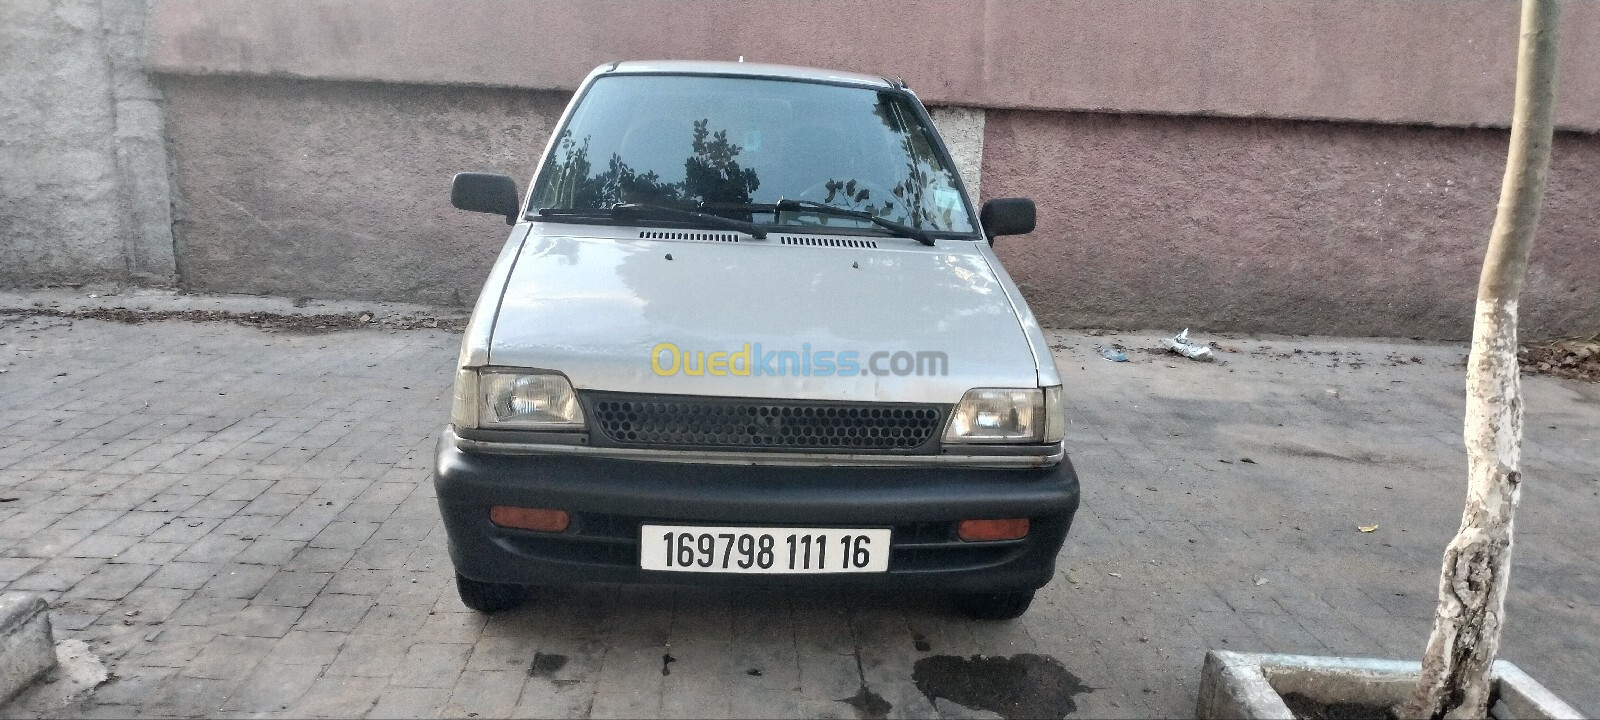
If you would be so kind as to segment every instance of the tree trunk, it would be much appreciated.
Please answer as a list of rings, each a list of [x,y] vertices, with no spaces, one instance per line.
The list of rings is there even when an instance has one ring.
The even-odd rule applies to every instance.
[[[1517,353],[1517,307],[1546,184],[1552,141],[1560,0],[1523,0],[1511,142],[1499,205],[1480,279],[1468,372],[1464,437],[1468,455],[1468,493],[1460,530],[1445,551],[1433,632],[1427,645],[1421,677],[1413,696],[1398,712],[1405,718],[1486,718],[1491,697],[1490,670],[1498,649],[1509,577],[1514,512],[1519,499],[1522,416]]]

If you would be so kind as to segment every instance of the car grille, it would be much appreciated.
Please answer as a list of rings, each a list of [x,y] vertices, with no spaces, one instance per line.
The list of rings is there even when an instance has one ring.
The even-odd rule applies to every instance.
[[[588,392],[582,394],[591,425],[608,445],[666,448],[817,450],[848,452],[909,452],[931,451],[944,419],[944,409],[935,405],[897,403],[789,402],[754,399]]]

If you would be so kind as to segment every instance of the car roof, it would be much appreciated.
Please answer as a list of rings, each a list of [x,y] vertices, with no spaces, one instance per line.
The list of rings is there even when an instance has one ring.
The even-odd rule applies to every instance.
[[[789,65],[760,63],[716,61],[661,60],[657,61],[628,61],[606,64],[596,69],[594,75],[616,74],[684,74],[775,78],[819,82],[842,83],[891,89],[895,84],[884,78],[865,74]]]

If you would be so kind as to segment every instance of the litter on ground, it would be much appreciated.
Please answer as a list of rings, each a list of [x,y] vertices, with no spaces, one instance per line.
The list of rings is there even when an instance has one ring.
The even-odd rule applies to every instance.
[[[1123,351],[1108,347],[1100,349],[1100,354],[1106,359],[1113,362],[1128,362],[1128,357]]]
[[[1170,352],[1200,361],[1214,361],[1212,350],[1208,345],[1190,340],[1188,336],[1189,331],[1186,327],[1183,331],[1171,338],[1163,339],[1160,344]]]

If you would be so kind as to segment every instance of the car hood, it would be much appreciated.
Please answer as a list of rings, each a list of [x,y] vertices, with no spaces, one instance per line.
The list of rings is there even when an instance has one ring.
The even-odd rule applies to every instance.
[[[782,234],[755,241],[745,236],[711,235],[739,240],[661,240],[533,234],[522,247],[509,276],[490,337],[488,360],[490,365],[540,368],[564,372],[578,389],[710,396],[953,403],[972,387],[1037,387],[1039,374],[1021,319],[990,262],[973,241],[943,241],[931,248],[896,239],[876,239],[877,248],[788,244]],[[750,352],[749,374],[688,374],[682,365],[667,375],[674,353],[661,345],[672,344],[681,359],[703,369],[697,354]],[[943,353],[948,358],[944,375],[929,361],[923,374],[896,374],[894,353],[910,353],[900,364],[920,353]],[[854,351],[862,372],[853,376],[838,373],[840,354]],[[822,357],[836,361],[834,374],[823,374]],[[810,356],[810,374],[792,366]],[[885,353],[875,364],[887,374],[873,374],[873,353]],[[778,353],[794,353],[793,363]]]

